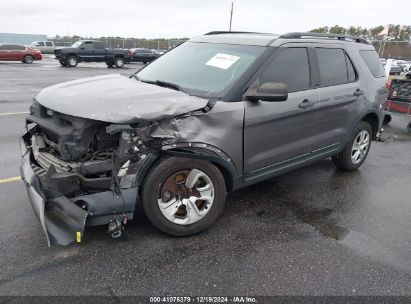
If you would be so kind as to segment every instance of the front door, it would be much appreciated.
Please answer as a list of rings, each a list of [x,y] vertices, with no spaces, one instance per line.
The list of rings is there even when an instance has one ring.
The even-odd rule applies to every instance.
[[[261,170],[270,169],[269,167],[294,158],[310,153],[312,149],[312,140],[315,135],[316,111],[318,104],[318,95],[313,88],[309,53],[307,47],[297,47],[293,44],[288,44],[278,49],[272,58],[255,77],[260,85],[267,82],[283,83],[287,85],[289,94],[287,100],[282,102],[273,102],[261,101],[255,102],[245,101],[244,154],[244,168],[245,174],[256,173]]]

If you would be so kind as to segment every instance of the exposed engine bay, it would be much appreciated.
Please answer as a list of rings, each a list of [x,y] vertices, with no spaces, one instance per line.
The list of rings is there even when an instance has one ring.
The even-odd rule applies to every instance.
[[[129,172],[133,172],[133,165],[148,155],[147,146],[143,143],[142,138],[148,125],[113,125],[109,123],[65,115],[45,108],[38,103],[34,103],[31,108],[31,115],[27,117],[27,122],[36,124],[30,131],[31,135],[30,139],[35,161],[45,172],[39,176],[40,181],[46,189],[55,190],[70,198],[75,196],[113,189],[113,176],[119,181]],[[150,144],[154,147],[155,143],[146,139]]]

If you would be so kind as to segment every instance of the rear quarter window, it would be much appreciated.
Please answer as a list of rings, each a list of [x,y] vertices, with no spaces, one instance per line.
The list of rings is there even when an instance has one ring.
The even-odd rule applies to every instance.
[[[361,50],[359,51],[360,55],[366,64],[372,75],[377,78],[384,77],[386,76],[385,71],[378,55],[374,50]]]

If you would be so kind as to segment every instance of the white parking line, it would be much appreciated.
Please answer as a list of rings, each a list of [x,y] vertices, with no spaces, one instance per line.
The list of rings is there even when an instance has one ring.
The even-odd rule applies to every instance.
[[[7,116],[16,115],[29,114],[29,112],[10,112],[8,113],[0,113],[0,116]]]

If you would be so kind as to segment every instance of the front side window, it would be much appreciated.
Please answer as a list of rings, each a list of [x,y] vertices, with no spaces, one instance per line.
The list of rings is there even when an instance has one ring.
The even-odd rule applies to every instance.
[[[262,84],[268,82],[282,83],[286,84],[288,88],[288,92],[293,92],[306,90],[310,88],[310,69],[307,48],[285,48],[280,50],[280,52],[263,72],[259,79],[261,85]]]
[[[82,41],[78,41],[74,43],[71,47],[76,48],[80,47],[82,45]]]
[[[266,49],[266,47],[246,45],[222,44],[190,42],[186,42],[168,52],[140,71],[136,75],[141,81],[154,82],[158,80],[175,84],[181,87],[185,91],[199,96],[210,97],[223,97],[228,91],[245,72]]]

